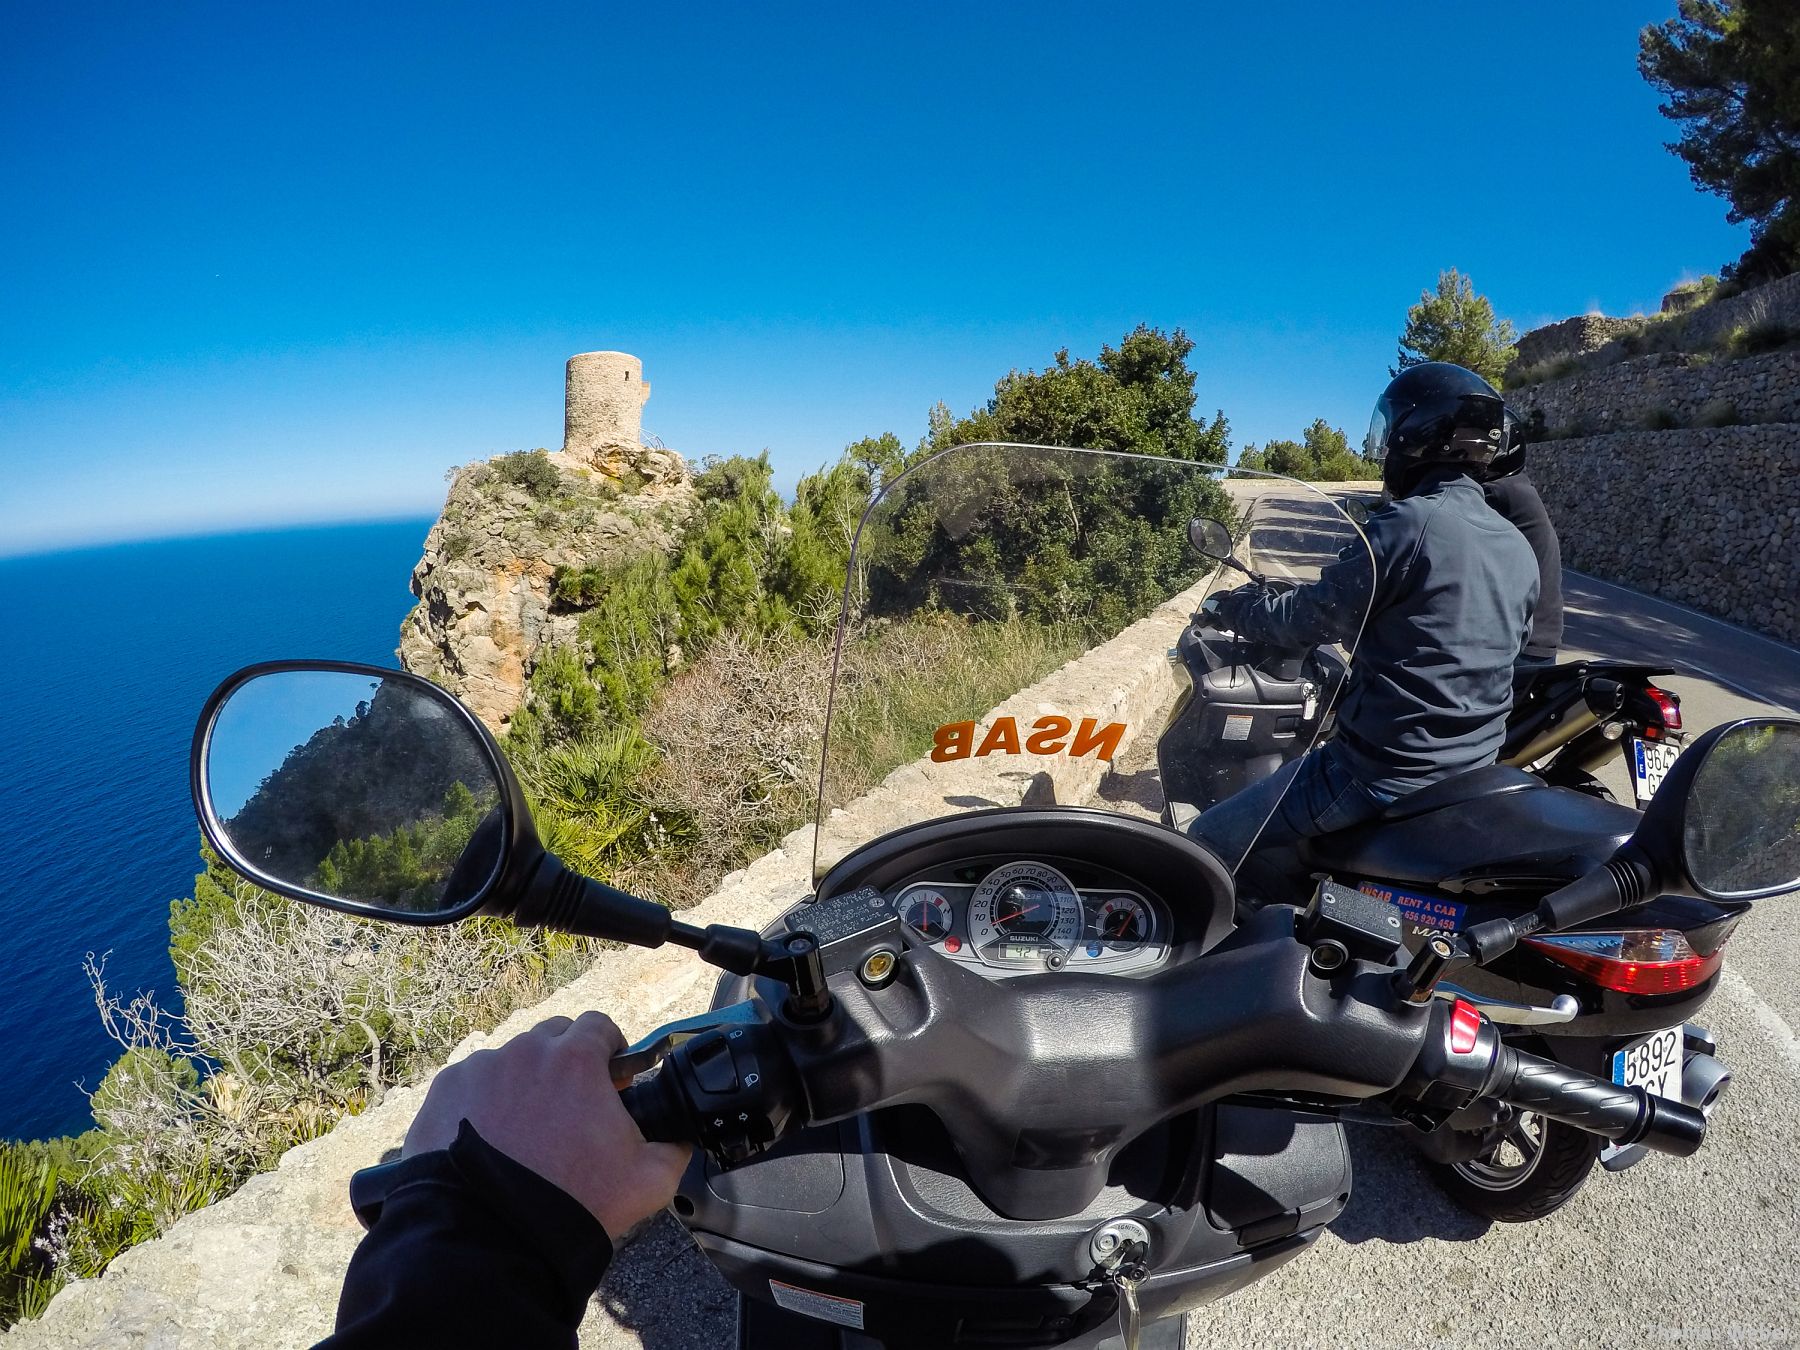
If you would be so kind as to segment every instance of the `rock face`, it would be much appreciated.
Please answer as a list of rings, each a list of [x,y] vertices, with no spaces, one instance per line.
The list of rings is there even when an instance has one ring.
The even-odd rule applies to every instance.
[[[404,668],[432,679],[464,700],[496,733],[503,731],[523,700],[527,680],[540,654],[553,643],[575,639],[575,616],[555,614],[550,593],[557,568],[615,567],[646,551],[670,549],[693,503],[693,489],[684,462],[672,451],[618,444],[595,447],[581,456],[559,451],[534,476],[516,455],[468,466],[456,473],[442,515],[429,533],[410,585],[419,602],[402,624],[398,655]]]

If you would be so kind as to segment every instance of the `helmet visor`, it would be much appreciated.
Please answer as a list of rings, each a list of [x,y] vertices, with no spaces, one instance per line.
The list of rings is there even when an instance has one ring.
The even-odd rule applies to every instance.
[[[1363,449],[1366,457],[1379,461],[1386,458],[1392,421],[1389,399],[1384,395],[1377,402],[1372,414],[1370,426],[1363,443]]]

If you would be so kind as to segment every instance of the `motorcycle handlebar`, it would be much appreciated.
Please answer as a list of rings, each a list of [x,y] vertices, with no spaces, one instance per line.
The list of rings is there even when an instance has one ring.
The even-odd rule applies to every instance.
[[[1500,1044],[1486,1090],[1482,1094],[1625,1145],[1641,1143],[1655,1151],[1686,1157],[1697,1151],[1705,1139],[1707,1121],[1699,1109],[1649,1093],[1640,1088],[1619,1085]]]
[[[674,1074],[660,1072],[620,1090],[621,1100],[646,1142],[692,1143],[696,1136],[696,1124],[686,1102],[679,1093]]]

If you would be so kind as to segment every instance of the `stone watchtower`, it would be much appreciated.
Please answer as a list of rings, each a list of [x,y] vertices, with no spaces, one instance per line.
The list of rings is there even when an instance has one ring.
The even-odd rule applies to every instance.
[[[650,386],[643,381],[641,360],[629,354],[612,350],[577,354],[568,360],[566,370],[565,436],[562,453],[578,459],[593,461],[603,449],[624,448],[636,452],[640,446],[642,409],[650,393]]]

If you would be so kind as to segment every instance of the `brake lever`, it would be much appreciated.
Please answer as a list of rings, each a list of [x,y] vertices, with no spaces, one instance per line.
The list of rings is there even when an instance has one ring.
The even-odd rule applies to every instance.
[[[707,1032],[761,1024],[762,1020],[753,1002],[745,1001],[673,1021],[662,1025],[611,1059],[609,1069],[613,1086],[622,1090],[636,1078],[654,1068],[681,1044]]]

